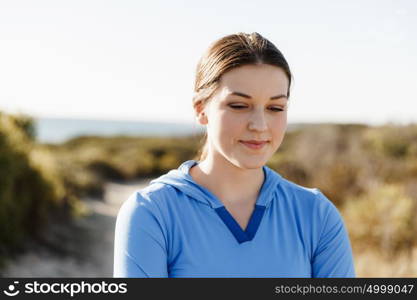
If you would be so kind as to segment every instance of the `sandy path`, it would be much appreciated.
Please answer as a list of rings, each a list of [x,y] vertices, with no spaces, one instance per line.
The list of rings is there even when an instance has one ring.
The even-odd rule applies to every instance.
[[[151,179],[143,179],[143,180],[125,184],[107,183],[105,187],[105,193],[103,199],[84,199],[91,213],[86,217],[74,220],[71,224],[66,223],[60,224],[54,224],[45,231],[44,237],[50,246],[46,247],[34,241],[28,241],[27,246],[30,250],[10,262],[0,273],[0,277],[112,277],[113,267],[114,230],[117,213],[121,205],[134,191],[147,185]]]

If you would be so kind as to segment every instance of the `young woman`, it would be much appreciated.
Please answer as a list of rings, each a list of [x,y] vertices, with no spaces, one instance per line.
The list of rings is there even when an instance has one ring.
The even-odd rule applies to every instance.
[[[317,189],[305,188],[287,180],[265,165],[268,160],[280,146],[285,134],[287,123],[287,110],[292,76],[288,64],[281,53],[273,44],[258,33],[247,34],[241,33],[223,37],[212,44],[200,61],[197,68],[193,103],[198,122],[206,126],[206,142],[199,159],[186,161],[178,168],[152,181],[149,186],[134,193],[122,206],[117,217],[115,235],[114,277],[354,277],[355,273],[350,242],[342,218],[336,207]]]

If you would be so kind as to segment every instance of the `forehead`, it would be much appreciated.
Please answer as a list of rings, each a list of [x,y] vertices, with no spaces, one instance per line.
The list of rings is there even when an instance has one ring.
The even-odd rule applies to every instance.
[[[258,65],[247,65],[232,69],[224,74],[220,77],[219,91],[222,95],[226,95],[231,92],[236,91],[242,92],[250,95],[254,97],[269,97],[280,94],[287,94],[288,86],[289,81],[284,71],[280,67],[264,64],[260,64]]]

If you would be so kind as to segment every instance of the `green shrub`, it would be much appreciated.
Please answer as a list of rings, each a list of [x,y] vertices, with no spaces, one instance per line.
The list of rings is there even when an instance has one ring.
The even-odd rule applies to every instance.
[[[403,159],[407,157],[414,157],[417,153],[417,125],[400,126],[394,125],[386,125],[380,127],[368,128],[364,135],[364,145],[366,149],[376,155],[383,157],[387,157],[395,159]]]
[[[155,177],[167,172],[171,169],[176,168],[184,161],[192,158],[196,151],[197,141],[195,137],[172,138],[138,137],[115,136],[111,137],[84,136],[72,139],[60,145],[44,145],[54,156],[65,187],[72,194],[79,198],[86,197],[102,197],[104,192],[104,185],[106,181],[111,180],[121,181],[134,179],[142,177]]]
[[[27,117],[21,119],[0,112],[0,240],[0,259],[20,247],[25,237],[29,235],[36,235],[46,223],[49,210],[64,205],[65,190],[53,157],[46,149],[33,143],[33,126]]]

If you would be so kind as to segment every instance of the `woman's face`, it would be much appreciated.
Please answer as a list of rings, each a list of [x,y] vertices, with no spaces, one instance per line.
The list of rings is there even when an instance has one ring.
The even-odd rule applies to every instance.
[[[208,156],[217,161],[225,159],[231,163],[241,168],[253,169],[262,167],[279,147],[285,134],[287,123],[287,106],[288,78],[282,69],[275,66],[261,64],[259,65],[247,65],[230,70],[221,76],[219,88],[203,109],[204,115],[199,114],[199,120],[201,124],[207,125],[207,132],[209,147]],[[255,145],[248,141],[255,141]]]

